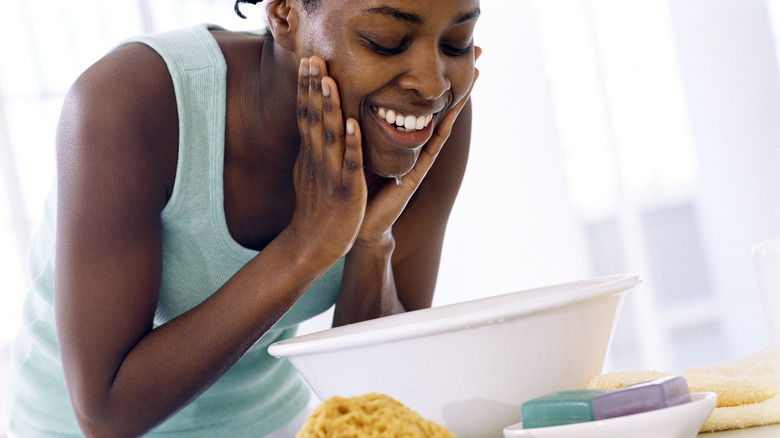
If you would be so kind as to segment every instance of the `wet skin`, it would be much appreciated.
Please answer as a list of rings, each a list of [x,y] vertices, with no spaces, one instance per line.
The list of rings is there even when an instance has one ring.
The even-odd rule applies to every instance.
[[[300,133],[314,130],[309,136],[303,134],[302,151],[309,137],[325,139],[325,144],[344,135],[339,111],[328,112],[324,129],[320,124],[323,109],[337,102],[345,116],[356,120],[359,127],[370,197],[357,238],[358,242],[381,242],[392,238],[391,229],[434,161],[449,134],[453,123],[474,83],[476,72],[474,64],[480,50],[474,46],[472,35],[479,13],[477,1],[437,2],[422,3],[406,0],[389,5],[379,1],[352,1],[345,7],[323,1],[312,14],[304,13],[288,20],[299,19],[299,32],[284,42],[296,55],[313,53],[324,54],[325,62],[319,56],[299,60],[298,107]],[[427,126],[400,130],[383,118],[385,110],[426,120]],[[337,140],[336,147],[326,147],[324,157],[341,164],[344,149]],[[394,177],[400,186],[394,187],[380,177]],[[323,87],[338,99],[325,98],[321,103]],[[311,105],[306,123],[300,122]],[[340,42],[336,51],[334,41]],[[422,149],[426,155],[419,159]],[[320,148],[314,154],[320,156]]]
[[[425,2],[407,0],[387,4],[381,1],[355,1],[346,3],[322,1],[316,11],[303,19],[295,42],[298,54],[322,57],[327,64],[329,74],[341,87],[340,92],[344,116],[357,119],[362,132],[366,163],[372,172],[389,177],[401,176],[408,172],[442,116],[468,92],[474,80],[474,55],[473,31],[477,21],[479,1],[443,1]],[[421,133],[401,133],[376,115],[377,107],[386,107],[408,115],[435,114],[432,124]]]

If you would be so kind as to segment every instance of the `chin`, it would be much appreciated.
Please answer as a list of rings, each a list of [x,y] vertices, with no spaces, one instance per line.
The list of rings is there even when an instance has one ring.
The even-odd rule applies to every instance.
[[[400,178],[410,172],[416,162],[417,154],[404,154],[401,156],[387,157],[389,156],[379,157],[366,156],[366,169],[372,173],[385,178]]]

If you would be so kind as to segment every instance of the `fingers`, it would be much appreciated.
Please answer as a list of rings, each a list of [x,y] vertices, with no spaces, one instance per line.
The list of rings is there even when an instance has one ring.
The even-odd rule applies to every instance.
[[[345,156],[344,124],[338,88],[334,80],[329,77],[323,77],[322,83],[323,125],[322,130],[323,164],[329,173],[334,176],[340,174]]]
[[[447,139],[448,139],[455,121],[468,100],[473,89],[475,83],[479,76],[479,70],[475,68],[473,80],[469,89],[462,99],[454,105],[437,126],[431,138],[422,151],[410,175],[419,183],[432,166]],[[478,46],[474,57],[477,57],[482,53]]]
[[[469,89],[462,99],[454,105],[437,126],[435,131],[431,139],[426,146],[423,152],[434,157],[434,159],[449,136],[453,125],[460,112],[468,100],[475,84],[479,76],[479,71],[476,67],[474,70],[474,78]]]
[[[349,118],[346,124],[346,143],[343,162],[343,173],[345,177],[359,182],[363,180],[363,172],[362,139],[358,123],[354,118]]]
[[[323,161],[323,147],[326,142],[324,120],[323,119],[326,106],[337,106],[340,118],[340,104],[338,100],[338,93],[335,87],[335,82],[328,77],[332,86],[323,91],[323,77],[327,75],[327,69],[323,60],[317,57],[302,59],[299,65],[297,99],[297,105],[296,109],[298,126],[301,137],[302,151],[311,158],[314,162],[319,163]],[[332,142],[332,130],[328,137],[327,142]],[[332,103],[335,98],[335,104]]]
[[[296,108],[297,121],[300,137],[301,135],[301,148],[300,153],[306,162],[311,161],[309,134],[307,114],[308,110],[309,78],[309,59],[302,59],[299,65],[298,80]]]
[[[311,152],[312,158],[316,163],[322,162],[323,152],[323,118],[322,77],[324,66],[324,62],[317,58],[310,58],[308,61],[309,68],[308,75],[308,91],[306,111],[306,118],[308,142],[308,146]]]
[[[308,168],[327,176],[332,180],[342,179],[342,183],[361,183],[363,178],[363,163],[360,131],[356,120],[352,119],[345,125],[343,118],[339,92],[337,84],[328,74],[326,63],[320,57],[302,58],[299,69],[297,100],[297,118],[301,139],[301,154],[308,164]],[[344,131],[349,127],[349,133]]]
[[[469,89],[462,99],[452,108],[444,119],[449,121],[449,126],[446,126],[448,132],[455,120],[465,104],[468,100],[480,73],[478,68],[474,67],[474,76],[469,88]],[[481,47],[475,45],[474,55],[475,53],[475,63],[480,57],[482,53]],[[443,123],[439,125],[440,127]]]

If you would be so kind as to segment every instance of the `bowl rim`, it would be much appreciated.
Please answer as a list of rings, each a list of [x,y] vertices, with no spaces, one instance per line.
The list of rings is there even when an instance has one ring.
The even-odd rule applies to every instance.
[[[617,274],[591,278],[522,290],[435,307],[417,310],[341,326],[290,338],[270,344],[267,353],[279,358],[286,357],[307,356],[321,353],[351,349],[428,336],[456,330],[500,323],[537,313],[570,306],[603,297],[622,294],[640,285],[643,280],[636,274]]]

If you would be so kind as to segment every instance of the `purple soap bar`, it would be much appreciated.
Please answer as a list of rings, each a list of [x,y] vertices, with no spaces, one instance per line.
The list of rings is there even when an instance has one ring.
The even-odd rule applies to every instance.
[[[683,404],[691,401],[687,381],[681,376],[670,376],[628,386],[597,396],[592,399],[593,420],[604,419],[640,413]]]

